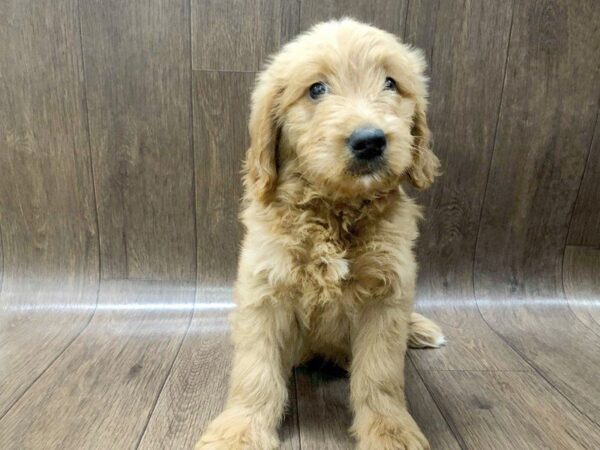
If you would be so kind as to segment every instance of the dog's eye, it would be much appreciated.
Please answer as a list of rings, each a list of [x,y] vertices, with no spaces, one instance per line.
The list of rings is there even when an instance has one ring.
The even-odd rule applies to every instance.
[[[312,99],[317,99],[326,93],[327,93],[327,86],[322,82],[319,82],[312,84],[309,89],[309,94]]]
[[[392,90],[396,91],[397,89],[395,80],[390,77],[388,77],[385,79],[384,88],[386,90]]]

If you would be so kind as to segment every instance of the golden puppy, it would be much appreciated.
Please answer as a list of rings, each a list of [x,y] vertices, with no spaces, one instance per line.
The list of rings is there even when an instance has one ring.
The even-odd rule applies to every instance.
[[[247,230],[241,254],[236,289],[237,307],[232,317],[232,338],[235,349],[228,401],[224,412],[210,424],[195,448],[204,450],[239,449],[266,450],[278,447],[277,428],[287,400],[287,381],[292,367],[318,353],[349,368],[352,406],[355,414],[352,430],[360,449],[428,449],[427,441],[406,409],[404,393],[404,359],[408,340],[414,346],[439,346],[444,340],[438,327],[427,319],[412,312],[417,267],[412,249],[418,234],[419,209],[400,187],[405,179],[420,189],[430,186],[438,170],[438,160],[429,148],[429,133],[426,121],[426,88],[423,57],[388,33],[349,19],[319,24],[284,47],[259,77],[253,96],[250,123],[251,144],[245,164],[245,191],[242,219]]]

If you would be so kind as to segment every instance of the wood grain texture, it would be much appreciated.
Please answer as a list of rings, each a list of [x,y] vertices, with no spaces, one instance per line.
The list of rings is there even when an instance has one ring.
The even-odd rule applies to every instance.
[[[1,299],[1,295],[4,278],[4,267],[3,246],[3,236],[2,232],[1,219],[0,221],[0,297]],[[0,220],[2,216],[2,211],[0,208]],[[0,308],[2,307],[2,303],[0,303]]]
[[[600,38],[600,8],[595,0],[580,0],[567,2],[549,1],[516,2],[507,67],[507,73],[494,154],[484,203],[477,248],[475,281],[478,294],[483,297],[503,298],[507,296],[524,298],[560,296],[560,278],[563,248],[567,237],[570,212],[573,208],[588,153],[597,111],[597,100],[600,94],[600,72],[596,70],[600,52],[599,45],[581,45],[582,42],[598,42]]]
[[[356,446],[348,431],[352,422],[348,376],[343,370],[322,361],[317,360],[295,370],[297,387],[298,414],[301,448],[305,450],[345,450]],[[428,438],[433,448],[460,449],[460,445],[449,428],[411,361],[408,358],[405,370],[406,396],[409,410]]]
[[[194,70],[249,71],[257,71],[269,56],[298,31],[298,0],[192,0],[192,65]]]
[[[442,326],[449,344],[440,350],[410,352],[405,371],[408,406],[435,448],[503,449],[508,448],[600,448],[600,388],[596,379],[600,362],[600,219],[598,215],[600,56],[600,3],[593,0],[533,0],[529,2],[345,0],[161,0],[152,2],[7,0],[0,3],[0,401],[0,449],[191,448],[204,428],[224,407],[231,357],[227,321],[241,230],[237,216],[241,186],[239,171],[247,144],[248,97],[254,77],[264,60],[300,29],[329,18],[350,15],[393,32],[423,50],[431,66],[430,124],[444,173],[431,190],[417,196],[427,209],[418,255],[421,267],[417,308]],[[280,433],[283,450],[352,448],[348,386],[344,373],[312,368],[298,368],[290,381],[290,405]],[[103,278],[144,278],[164,281],[98,281],[101,269]]]
[[[98,206],[103,278],[126,278],[195,281],[194,183],[191,124],[189,14],[187,0],[162,0],[149,3],[111,1],[107,2],[81,1],[81,19],[90,131]]]
[[[591,144],[584,174],[580,186],[570,225],[568,241],[570,245],[583,245],[600,247],[600,209],[598,206],[600,203],[600,183],[597,182],[600,177],[600,124],[599,126],[600,108],[596,120],[595,132]]]
[[[76,1],[58,1],[51,4],[33,1],[5,1],[0,4],[0,118],[0,211],[2,250],[2,290],[0,294],[0,416],[4,415],[9,408],[81,331],[89,321],[96,301],[98,270],[98,242],[84,98],[83,73]]]
[[[355,444],[348,431],[352,423],[349,386],[347,375],[343,370],[319,360],[314,360],[309,365],[295,369],[298,409],[298,414],[301,448],[305,450],[343,450],[352,448]]]
[[[297,387],[295,371],[290,378],[288,388],[288,403],[279,433],[281,442],[280,448],[286,450],[301,450],[300,434],[299,421],[297,403]]]
[[[174,285],[156,282],[108,281],[101,285],[98,309],[90,325],[33,385],[0,421],[0,449],[78,449],[133,448],[139,440],[188,327],[193,308],[194,286],[187,284]]]
[[[405,389],[408,408],[411,413],[430,443],[432,449],[457,450],[465,447],[459,434],[460,442],[459,442],[435,403],[429,391],[410,358],[407,358],[405,370]]]
[[[508,449],[588,449],[597,448],[600,444],[600,434],[598,426],[580,413],[551,387],[534,374],[519,372],[472,372],[450,371],[425,371],[423,376],[442,412],[455,432],[461,436],[464,442],[463,448],[487,450]]]
[[[68,281],[67,285],[78,284],[82,287],[96,283],[98,269],[97,234],[85,109],[82,63],[76,4],[71,1],[60,1],[51,6],[32,1],[8,1],[0,6],[1,17],[0,38],[5,44],[0,47],[0,124],[0,173],[0,209],[2,229],[5,293],[19,288],[28,289],[24,281],[34,274],[41,279],[51,279],[58,275]]]
[[[493,148],[502,90],[511,21],[512,7],[511,2],[427,0],[409,3],[405,40],[425,51],[430,68],[430,102],[428,121],[433,134],[434,150],[440,159],[443,173],[430,190],[418,195],[418,201],[425,206],[425,219],[422,223],[418,251],[420,266],[419,297],[425,300],[432,298],[455,300],[473,299],[472,271],[479,221]]]
[[[588,153],[597,111],[597,99],[600,92],[600,74],[595,69],[599,51],[594,45],[582,46],[580,42],[598,42],[600,31],[596,25],[600,16],[597,2],[580,0],[567,3],[548,1],[516,2],[507,66],[507,73],[494,154],[483,209],[475,262],[475,285],[478,302],[484,318],[503,339],[580,410],[595,421],[599,416],[600,396],[594,374],[600,363],[599,343],[596,335],[575,317],[564,299],[562,283],[562,258],[569,225],[569,214],[573,208]]]
[[[460,303],[449,293],[448,300],[443,303],[441,301],[432,305],[431,301],[424,302],[423,306],[419,307],[419,311],[440,325],[448,344],[434,351],[410,351],[412,357],[419,370],[526,370],[530,369],[526,362],[509,346],[490,327],[482,318],[476,306],[471,302],[467,301]]]
[[[401,36],[403,32],[406,15],[408,0],[375,0],[370,2],[366,2],[351,0],[301,0],[300,17],[300,29],[305,30],[315,24],[326,20],[339,18],[347,16],[352,17],[356,19],[376,26]]]
[[[563,269],[563,280],[565,293],[570,307],[578,318],[588,327],[600,335],[600,249],[587,247],[567,246],[565,250]]]
[[[194,140],[197,183],[196,203],[198,246],[198,271],[199,281],[203,283],[230,283],[235,279],[238,252],[243,231],[238,217],[242,192],[241,172],[243,159],[249,144],[247,128],[250,92],[254,83],[255,73],[236,73],[194,72]]]
[[[416,352],[414,357],[420,368],[439,369],[502,370],[523,369],[526,365],[486,324],[474,306],[473,283],[473,260],[481,210],[492,152],[501,96],[511,22],[512,6],[509,2],[451,2],[429,0],[409,3],[404,40],[422,49],[430,67],[430,102],[428,121],[433,134],[434,150],[441,160],[443,173],[429,191],[416,194],[419,203],[425,206],[425,219],[422,223],[417,256],[420,266],[417,296],[418,306],[441,324],[450,345],[437,352]]]
[[[141,449],[168,448],[177,449],[192,448],[205,427],[221,410],[226,399],[232,349],[228,337],[228,309],[226,305],[231,303],[231,290],[209,289],[199,287],[196,300],[196,308],[190,328],[176,360],[159,398],[140,445]]]
[[[28,289],[20,289],[14,293],[11,279],[7,284],[2,299],[5,305],[0,312],[0,418],[4,415],[27,390],[68,347],[87,326],[94,311],[97,291],[90,286],[82,290],[70,283],[31,282]]]
[[[595,422],[600,424],[600,387],[597,382],[598,367],[600,367],[600,338],[594,331],[582,324],[568,307],[564,299],[547,299],[544,306],[520,305],[516,301],[508,308],[496,307],[493,300],[483,303],[482,312],[487,321],[502,338],[545,379],[549,382],[582,412]],[[542,301],[538,299],[532,302]]]
[[[233,349],[229,340],[229,330],[228,315],[232,308],[233,293],[231,288],[198,287],[195,313],[188,333],[158,401],[140,445],[139,449],[179,449],[192,448],[203,430],[222,410],[225,404]],[[287,419],[281,431],[282,450],[294,450],[299,448],[296,420]],[[289,407],[289,416],[295,417],[295,402],[292,397]]]

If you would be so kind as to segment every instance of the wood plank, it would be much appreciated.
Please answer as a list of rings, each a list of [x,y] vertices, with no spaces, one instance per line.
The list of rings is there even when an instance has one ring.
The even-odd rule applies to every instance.
[[[4,267],[3,246],[3,236],[1,222],[0,225],[0,293],[1,295],[4,277]],[[0,303],[0,308],[2,307],[2,303]],[[0,298],[1,300],[1,296],[0,294]]]
[[[352,423],[352,415],[350,404],[349,382],[345,371],[323,361],[317,360],[311,362],[306,366],[295,369],[297,388],[298,414],[301,448],[305,450],[344,450],[355,447],[354,441],[348,431]]]
[[[600,249],[586,247],[566,246],[563,267],[563,280],[565,292],[570,308],[578,318],[587,326],[598,333],[600,333],[600,307],[599,303],[600,297]]]
[[[476,259],[476,288],[479,296],[499,298],[550,298],[560,295],[562,255],[567,236],[570,212],[573,208],[591,142],[600,94],[600,72],[596,70],[600,52],[600,46],[581,43],[600,43],[600,6],[595,0],[578,0],[567,3],[549,0],[533,2],[516,2],[507,68],[507,74],[496,143],[482,215]]]
[[[144,4],[112,0],[107,2],[81,1],[81,19],[90,130],[98,206],[103,278],[127,278],[193,281],[195,277],[194,185],[190,88],[191,84],[190,63],[189,13],[187,0],[162,0]]]
[[[90,325],[21,398],[0,422],[0,449],[60,449],[69,448],[76,449],[133,448],[139,440],[188,327],[192,312],[195,288],[191,285],[182,283],[174,284],[157,282],[106,281],[101,286],[98,309]]]
[[[422,49],[426,53],[430,68],[430,101],[428,121],[433,134],[434,150],[440,159],[443,173],[429,190],[418,194],[418,201],[425,206],[425,219],[422,224],[418,248],[419,271],[419,296],[424,299],[440,299],[473,302],[472,272],[479,221],[493,148],[502,90],[511,20],[512,6],[511,2],[469,1],[449,2],[442,0],[427,0],[409,3],[405,41]]]
[[[491,156],[502,90],[511,20],[512,6],[507,2],[463,1],[457,3],[437,0],[409,2],[404,41],[423,49],[430,66],[430,102],[428,120],[434,139],[434,151],[441,160],[443,173],[428,191],[414,194],[425,207],[425,219],[422,223],[417,255],[420,267],[417,294],[417,304],[424,314],[440,323],[448,341],[447,347],[431,352],[414,352],[413,356],[418,367],[423,369],[520,370],[527,366],[483,321],[475,305],[473,291],[473,261],[479,221]]]
[[[600,247],[600,208],[597,207],[600,203],[600,185],[597,181],[600,177],[600,124],[599,126],[600,109],[596,119],[595,133],[592,140],[584,173],[579,190],[575,207],[570,223],[568,242],[572,245],[583,245]]]
[[[89,286],[77,290],[77,282],[71,278],[55,283],[45,282],[30,282],[28,290],[22,288],[15,292],[12,280],[8,280],[1,297],[5,305],[0,312],[0,418],[4,416],[24,393],[47,369],[85,328],[88,324],[94,310],[96,299],[96,291]]]
[[[247,128],[250,94],[255,78],[255,73],[243,73],[193,72],[195,170],[197,177],[196,206],[196,216],[198,243],[198,275],[202,283],[226,283],[234,281],[236,273],[238,252],[243,232],[238,216],[242,191],[241,172],[243,159],[249,143]]]
[[[140,445],[139,449],[173,449],[192,448],[204,429],[222,410],[226,400],[229,375],[231,364],[232,348],[228,336],[229,331],[228,314],[232,307],[232,288],[220,288],[198,287],[196,308],[192,324],[183,344],[180,352],[158,401]],[[295,403],[292,398],[289,408],[290,419],[285,422],[280,434],[283,450],[294,450],[299,448],[297,425],[295,419]]]
[[[300,426],[300,442],[303,450],[340,450],[354,447],[354,442],[348,431],[352,421],[349,392],[349,382],[346,372],[334,366],[318,360],[296,369],[298,408],[298,418]],[[445,421],[422,381],[410,359],[407,359],[405,372],[406,394],[409,410],[429,440],[432,448],[457,449],[461,448]]]
[[[600,94],[600,74],[596,69],[599,47],[581,42],[600,42],[600,9],[594,0],[579,0],[567,3],[553,1],[515,2],[506,80],[496,143],[482,215],[475,263],[475,288],[482,314],[496,332],[579,409],[596,421],[600,415],[600,393],[594,376],[600,361],[600,339],[573,315],[564,297],[561,276],[563,250],[567,237],[570,212],[573,208],[589,150],[597,111],[597,99]]]
[[[245,71],[258,71],[267,57],[297,33],[298,21],[298,1],[280,0],[192,0],[192,66],[196,70]]]
[[[486,450],[509,449],[585,449],[600,448],[600,435],[598,426],[581,414],[540,377],[531,372],[473,372],[451,371],[427,371],[422,374],[426,384],[453,430],[463,439],[465,448]]]
[[[419,370],[531,370],[527,363],[494,332],[482,318],[474,302],[456,300],[450,293],[443,300],[433,301],[429,299],[425,299],[418,308],[420,312],[440,325],[447,341],[446,345],[438,349],[426,350],[409,350],[410,354]]]
[[[0,39],[6,43],[0,50],[0,63],[3,68],[0,76],[0,164],[2,171],[0,185],[5,291],[13,292],[18,288],[28,289],[21,281],[32,276],[52,280],[57,274],[82,287],[95,284],[98,272],[96,223],[82,78],[82,66],[76,5],[69,1],[60,1],[51,6],[32,1],[14,1],[2,2],[0,13],[7,26],[0,27]]]
[[[219,290],[210,290],[199,287],[196,299],[196,310],[188,333],[159,398],[140,445],[140,449],[170,449],[192,448],[204,428],[221,410],[226,399],[228,378],[232,348],[227,337],[228,328],[227,313],[230,308],[223,304],[231,303],[231,291]]]
[[[410,358],[407,358],[407,362],[405,370],[406,381],[405,382],[406,397],[409,410],[427,438],[432,449],[457,450],[464,448],[464,443],[459,443],[437,406]]]
[[[0,294],[0,418],[89,322],[96,301],[98,270],[98,243],[86,116],[79,26],[76,2],[60,0],[52,3],[32,1],[11,0],[0,2],[0,118],[0,202],[2,253],[2,290]]]
[[[402,36],[404,29],[408,0],[377,0],[369,2],[365,2],[353,0],[302,0],[300,10],[300,29],[305,30],[317,23],[328,20],[349,16],[361,21],[371,24],[391,32],[399,36]]]
[[[301,450],[300,434],[299,421],[297,405],[297,388],[295,371],[290,378],[288,390],[289,399],[282,425],[280,428],[280,439],[281,441],[280,450]]]
[[[559,391],[581,411],[593,420],[600,424],[600,387],[597,382],[597,370],[600,365],[600,336],[584,325],[576,318],[566,304],[564,298],[558,301],[549,299],[544,307],[540,306],[539,299],[520,306],[516,301],[508,308],[488,305],[482,311],[486,319],[511,347],[515,349],[519,354]],[[497,301],[492,299],[489,303]]]

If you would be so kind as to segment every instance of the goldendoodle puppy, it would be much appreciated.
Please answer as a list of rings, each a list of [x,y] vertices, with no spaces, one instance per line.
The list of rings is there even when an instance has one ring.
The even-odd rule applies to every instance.
[[[400,187],[405,180],[418,188],[428,188],[438,171],[439,161],[429,148],[429,132],[426,121],[426,89],[423,55],[382,30],[347,19],[319,24],[284,47],[260,75],[252,99],[250,126],[251,145],[245,164],[245,191],[242,219],[247,231],[243,244],[236,286],[237,307],[232,317],[232,337],[235,349],[228,401],[224,412],[211,423],[195,448],[272,450],[278,446],[277,430],[287,399],[287,381],[292,367],[318,353],[348,368],[354,419],[352,430],[360,449],[427,449],[429,444],[406,409],[404,390],[404,359],[407,345],[438,347],[444,340],[436,324],[412,312],[416,273],[413,245],[418,234],[419,209]]]

